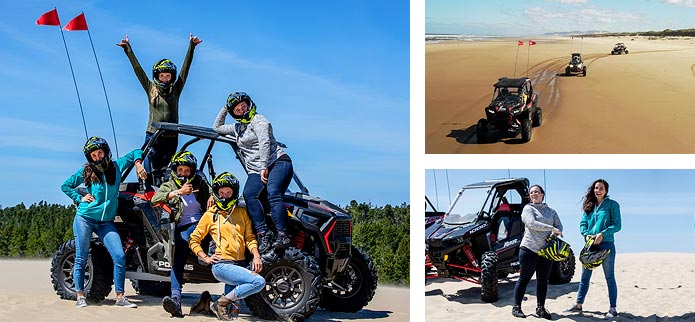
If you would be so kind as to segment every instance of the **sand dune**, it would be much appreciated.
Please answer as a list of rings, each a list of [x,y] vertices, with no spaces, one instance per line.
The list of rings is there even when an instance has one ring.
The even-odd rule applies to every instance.
[[[666,253],[639,253],[637,254],[618,254],[616,260],[616,276],[618,287],[618,321],[695,321],[693,302],[695,294],[695,254]],[[511,316],[514,288],[518,273],[499,284],[499,301],[494,303],[481,303],[480,298],[480,287],[475,284],[445,279],[430,279],[425,287],[426,295],[426,320],[432,321],[526,321]],[[602,269],[598,267],[594,272],[582,315],[563,313],[562,310],[571,306],[576,300],[578,285],[581,274],[580,263],[574,277],[570,284],[549,286],[546,306],[555,321],[592,321],[603,318],[608,309],[608,293]],[[536,293],[534,277],[528,287],[522,306],[523,311],[527,314],[532,314],[531,321],[535,319]]]
[[[581,41],[581,52],[588,67],[588,77],[562,75],[571,53],[580,51],[580,40],[560,39],[538,39],[527,56],[527,45],[520,47],[516,76],[525,76],[528,56],[529,66],[528,75],[532,78],[535,91],[540,94],[539,106],[543,108],[544,115],[543,126],[534,128],[532,142],[518,145],[519,139],[503,139],[499,142],[490,144],[478,144],[474,136],[477,120],[484,117],[484,108],[491,100],[493,85],[500,77],[513,77],[516,48],[516,39],[426,44],[425,72],[426,82],[426,106],[425,135],[426,153],[695,153],[695,145],[692,139],[694,133],[695,111],[692,107],[692,96],[695,83],[695,39],[662,40],[606,38],[594,39],[587,38]],[[609,55],[613,45],[620,41],[625,42],[629,50],[629,55]]]
[[[51,321],[170,321],[218,321],[214,318],[197,316],[187,316],[180,320],[171,318],[162,308],[160,298],[136,295],[128,280],[126,280],[126,296],[140,307],[133,309],[114,307],[115,293],[111,293],[104,302],[77,309],[74,301],[61,300],[53,290],[50,279],[50,260],[0,260],[0,311],[0,321],[30,321],[34,322]],[[409,289],[389,286],[379,286],[374,298],[366,308],[356,313],[342,313],[330,312],[320,309],[308,321],[408,321],[410,315],[408,310],[399,309],[394,303],[407,303],[409,299]],[[185,285],[183,292],[183,310],[186,315],[191,306],[198,298],[202,291],[209,290],[215,299],[223,290],[223,284],[199,284],[195,285]],[[247,307],[243,305],[239,321],[264,321],[251,316]]]

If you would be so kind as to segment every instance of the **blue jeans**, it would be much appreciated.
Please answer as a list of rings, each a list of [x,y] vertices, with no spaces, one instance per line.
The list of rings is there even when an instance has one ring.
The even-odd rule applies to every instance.
[[[264,278],[243,267],[237,265],[230,261],[226,261],[218,263],[212,265],[212,271],[215,278],[221,282],[225,283],[225,295],[229,295],[232,291],[239,300],[258,292],[265,286],[265,282]],[[229,285],[237,285],[229,292],[230,287]]]
[[[549,275],[552,267],[552,261],[549,260],[540,256],[536,253],[525,248],[521,248],[519,252],[520,272],[520,276],[515,286],[515,305],[520,306],[528,284],[535,272],[536,275],[537,285],[537,306],[544,306],[547,293]]]
[[[195,222],[190,224],[175,228],[175,240],[173,260],[173,266],[170,273],[171,287],[171,297],[181,297],[181,296],[184,267],[187,261],[190,250],[189,249],[189,244],[190,236],[197,226]]]
[[[617,286],[614,271],[616,251],[614,242],[603,242],[598,245],[601,250],[607,249],[611,250],[607,258],[603,261],[602,266],[607,284],[609,296],[610,307],[615,308],[617,304]],[[582,270],[582,274],[577,297],[577,303],[583,304],[589,289],[590,281],[593,270],[587,270],[583,268]]]
[[[262,191],[266,187],[271,210],[271,216],[278,232],[285,232],[288,219],[286,207],[282,198],[292,179],[293,171],[292,161],[278,160],[269,168],[267,187],[261,180],[260,174],[249,174],[244,188],[243,195],[246,202],[247,211],[251,218],[255,228],[258,233],[266,232],[267,228],[265,221],[265,212],[260,197]]]
[[[76,251],[74,269],[74,276],[75,290],[79,292],[84,291],[84,270],[89,254],[91,237],[93,232],[96,233],[101,240],[111,256],[113,261],[113,279],[116,293],[124,293],[125,267],[126,262],[121,239],[118,234],[117,229],[113,221],[98,221],[78,215],[76,215],[73,224],[73,230],[75,237]],[[93,263],[93,265],[99,265],[99,263]]]

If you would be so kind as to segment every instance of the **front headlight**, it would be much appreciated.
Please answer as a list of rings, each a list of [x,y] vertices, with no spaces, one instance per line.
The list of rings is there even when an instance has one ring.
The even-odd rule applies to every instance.
[[[494,114],[495,112],[495,110],[491,108],[487,110],[490,114]]]
[[[569,67],[572,68],[575,66],[571,64],[570,63]]]

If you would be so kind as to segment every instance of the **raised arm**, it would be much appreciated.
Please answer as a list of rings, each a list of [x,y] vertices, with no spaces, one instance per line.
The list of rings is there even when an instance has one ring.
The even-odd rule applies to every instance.
[[[186,81],[193,58],[194,54],[194,48],[203,41],[196,36],[193,36],[191,32],[190,35],[189,46],[185,58],[180,72],[176,81],[175,87],[178,87],[179,93],[182,91]]]
[[[236,131],[235,124],[224,124],[226,117],[228,113],[225,106],[223,106],[217,116],[213,125],[213,129],[219,134],[224,135],[230,135],[236,138]]]
[[[129,42],[128,36],[126,34],[125,38],[115,45],[122,47],[129,60],[136,75],[146,93],[149,93],[151,86],[151,81],[141,66],[136,57]]]

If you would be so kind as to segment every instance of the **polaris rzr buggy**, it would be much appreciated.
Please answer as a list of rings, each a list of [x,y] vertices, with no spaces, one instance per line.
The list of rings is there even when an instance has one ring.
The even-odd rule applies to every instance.
[[[486,118],[480,119],[477,124],[476,136],[479,143],[484,143],[493,140],[493,134],[500,134],[509,137],[514,137],[521,133],[521,137],[523,142],[531,141],[532,127],[540,126],[542,122],[542,112],[541,108],[537,106],[538,100],[538,95],[533,90],[530,79],[526,77],[522,78],[510,78],[502,77],[494,85],[494,89],[492,102],[485,109]]]
[[[581,73],[585,77],[587,73],[587,67],[584,63],[581,57],[581,53],[572,53],[570,61],[567,66],[565,70],[565,75],[567,76],[579,74]]]
[[[327,201],[311,195],[294,172],[292,184],[284,196],[289,218],[288,232],[291,236],[291,246],[283,251],[275,250],[270,257],[263,256],[263,269],[260,273],[266,280],[265,288],[244,300],[252,313],[260,318],[301,321],[311,316],[319,305],[328,311],[353,312],[361,310],[373,298],[377,284],[376,270],[368,256],[352,244],[352,220],[346,211]],[[116,221],[126,257],[126,277],[130,279],[135,290],[142,295],[166,296],[170,291],[170,268],[172,264],[174,226],[170,209],[165,206],[153,206],[149,201],[157,188],[145,189],[141,182],[121,183]],[[216,165],[223,170],[243,175],[245,167],[234,139],[219,135],[211,128],[167,123],[153,123],[157,130],[148,144],[143,147],[144,156],[151,152],[151,144],[158,136],[176,134],[183,144],[179,149],[192,151],[201,160],[197,173],[207,180],[214,178],[213,155],[223,157]],[[112,259],[103,245],[95,236],[92,241],[85,273],[85,294],[88,299],[101,301],[111,292],[113,276]],[[76,243],[72,240],[63,244],[52,258],[51,275],[54,290],[63,299],[76,300],[73,276]],[[184,272],[184,283],[217,283],[209,267],[200,262],[191,251]],[[233,156],[240,160],[243,170],[231,170]],[[126,178],[131,169],[126,169],[122,178]],[[272,226],[272,220],[267,216],[267,223]],[[238,206],[246,207],[241,199]],[[160,169],[159,173],[167,173],[166,169]]]
[[[519,250],[524,230],[524,225],[521,219],[521,211],[529,201],[529,181],[525,178],[490,180],[464,186],[458,193],[446,214],[444,219],[426,229],[426,253],[440,278],[452,278],[481,284],[481,298],[485,303],[498,301],[497,280],[520,271]],[[575,268],[574,254],[570,249],[570,256],[562,262],[554,262],[551,270],[549,282],[553,284],[562,284],[570,282],[574,274]]]
[[[615,55],[628,54],[629,52],[625,44],[623,43],[616,43],[612,51],[611,52],[612,55]]]

